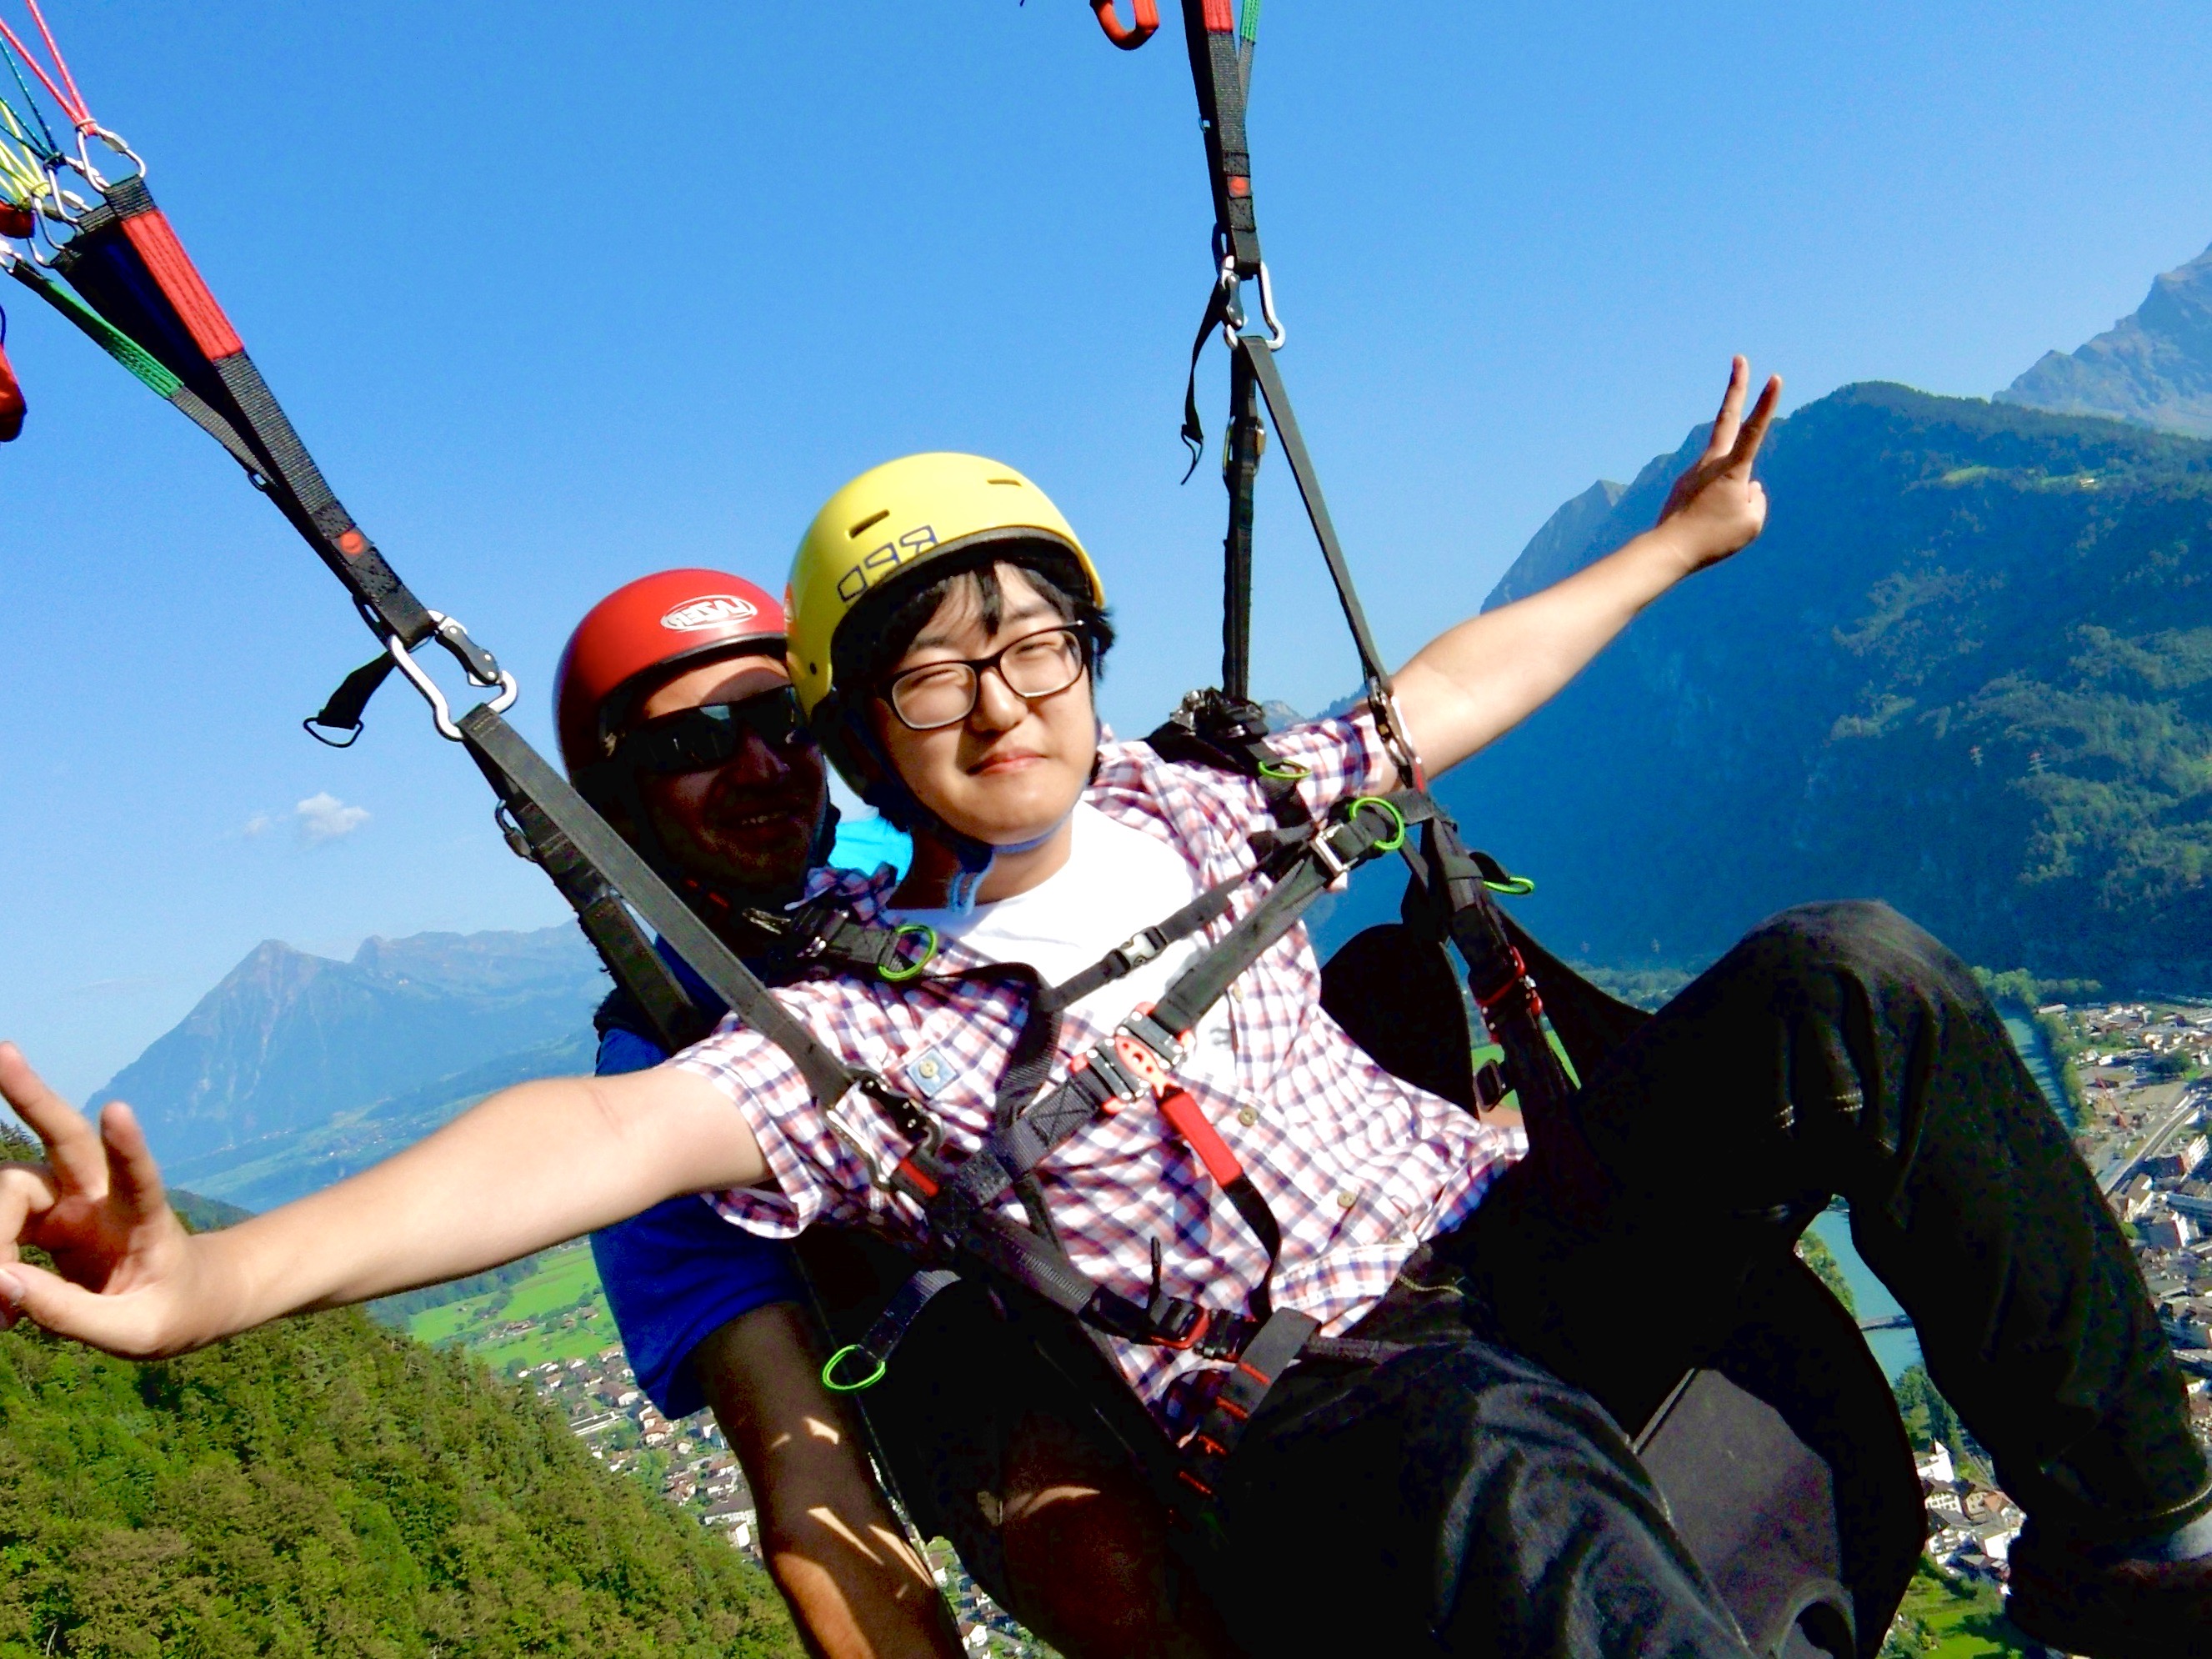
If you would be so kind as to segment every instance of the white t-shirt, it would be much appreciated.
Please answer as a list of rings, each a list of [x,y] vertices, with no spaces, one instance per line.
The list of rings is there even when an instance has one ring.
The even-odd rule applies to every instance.
[[[896,921],[923,923],[993,963],[1027,963],[1050,985],[1073,977],[1139,932],[1167,918],[1196,896],[1200,890],[1193,866],[1164,841],[1105,815],[1085,801],[1073,814],[1070,856],[1062,868],[1032,889],[957,915],[943,908],[895,912]],[[1155,1003],[1198,949],[1194,934],[1076,1003],[1073,1008],[1108,1028],[1117,1024],[1138,1006]],[[1182,1071],[1224,1073],[1230,1057],[1230,1026],[1222,1000],[1202,1018]]]

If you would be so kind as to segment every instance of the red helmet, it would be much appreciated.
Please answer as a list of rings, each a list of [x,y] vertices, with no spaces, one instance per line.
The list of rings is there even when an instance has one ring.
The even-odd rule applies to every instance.
[[[703,568],[679,568],[647,575],[618,588],[590,610],[572,634],[557,666],[554,689],[558,740],[564,764],[573,778],[608,757],[609,739],[634,696],[680,669],[717,658],[751,653],[784,655],[786,615],[778,601],[758,586],[731,573]]]

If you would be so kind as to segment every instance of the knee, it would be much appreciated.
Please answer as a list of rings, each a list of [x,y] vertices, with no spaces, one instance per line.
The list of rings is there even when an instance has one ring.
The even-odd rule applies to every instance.
[[[1936,1001],[1961,1006],[1985,1000],[1968,967],[1940,941],[1890,906],[1880,901],[1850,900],[1810,903],[1789,908],[1768,919],[1745,938],[1742,945],[1784,978],[1853,981],[1877,997],[1886,988],[1907,988]]]

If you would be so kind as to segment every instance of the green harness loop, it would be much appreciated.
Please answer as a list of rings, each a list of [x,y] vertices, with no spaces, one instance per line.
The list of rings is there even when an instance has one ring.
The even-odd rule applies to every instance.
[[[847,1356],[863,1352],[860,1343],[853,1343],[842,1347],[831,1355],[822,1368],[821,1380],[824,1387],[833,1393],[849,1394],[866,1390],[880,1382],[887,1371],[887,1360],[877,1359],[874,1370],[865,1378],[850,1382],[838,1381],[835,1374],[838,1367]]]

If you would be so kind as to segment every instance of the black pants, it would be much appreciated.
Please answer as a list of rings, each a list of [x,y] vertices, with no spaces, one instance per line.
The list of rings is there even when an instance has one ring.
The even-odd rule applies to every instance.
[[[1387,1335],[1419,1334],[1438,1344],[1374,1372],[1293,1371],[1255,1419],[1224,1495],[1231,1551],[1221,1583],[1257,1651],[1355,1641],[1364,1650],[1508,1655],[1742,1655],[1732,1622],[1676,1540],[1620,1432],[1730,1330],[1740,1290],[1837,1193],[1849,1200],[1857,1249],[1914,1319],[1932,1376],[1996,1461],[1999,1480],[2043,1523],[2106,1538],[2154,1532],[2212,1507],[2206,1460],[2189,1431],[2182,1385],[2125,1243],[2076,1154],[1964,964],[1912,924],[1881,906],[1845,902],[1790,910],[1755,930],[1596,1068],[1574,1103],[1579,1146],[1510,1171],[1466,1225],[1434,1244],[1435,1305],[1401,1295],[1379,1313]]]

